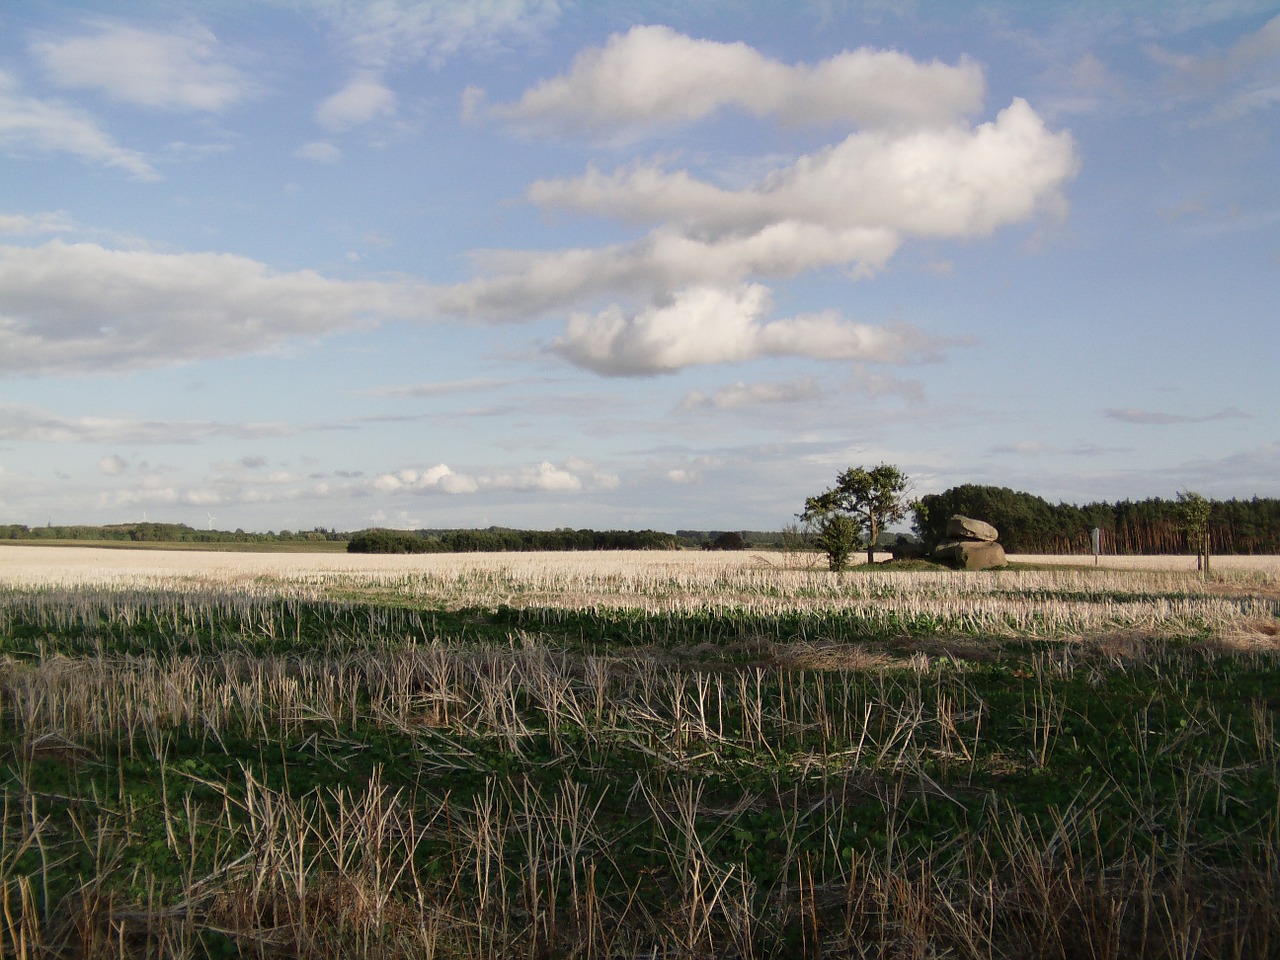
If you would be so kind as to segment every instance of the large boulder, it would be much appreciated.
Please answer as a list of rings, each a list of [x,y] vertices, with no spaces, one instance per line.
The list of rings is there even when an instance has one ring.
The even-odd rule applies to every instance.
[[[983,521],[970,518],[960,515],[952,515],[947,522],[946,535],[949,539],[987,542],[993,542],[997,540],[999,535],[997,529],[992,525]]]
[[[938,545],[934,551],[934,557],[960,570],[984,570],[1007,565],[1007,558],[1002,546],[995,541],[953,540]]]

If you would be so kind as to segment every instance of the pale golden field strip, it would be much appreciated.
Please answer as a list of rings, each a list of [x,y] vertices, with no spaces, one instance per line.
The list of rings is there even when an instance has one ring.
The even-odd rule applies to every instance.
[[[0,544],[0,582],[30,584],[64,582],[107,583],[142,577],[174,577],[238,583],[246,577],[291,578],[333,574],[380,577],[397,574],[438,574],[461,571],[509,571],[517,574],[559,572],[572,576],[588,571],[600,575],[712,575],[728,571],[813,567],[821,573],[819,558],[811,554],[802,560],[775,552],[663,551],[623,551],[378,555],[337,553],[274,553],[188,550],[129,550],[75,546],[39,548]],[[1195,572],[1196,558],[1190,555],[1106,556],[1099,558],[1098,569]],[[1224,556],[1211,558],[1214,571],[1226,575],[1250,573],[1280,577],[1280,556]],[[1076,555],[1010,555],[1011,563],[1094,568],[1093,557]],[[877,554],[877,562],[890,559],[887,553]]]
[[[1275,644],[1280,608],[1280,557],[1225,557],[1214,559],[1213,580],[1205,583],[1194,570],[1195,557],[1106,558],[1095,568],[1090,557],[1013,557],[1042,567],[978,573],[939,571],[852,571],[836,577],[813,556],[777,553],[678,551],[378,555],[131,551],[78,547],[36,549],[0,545],[0,585],[18,589],[100,589],[328,599],[440,609],[511,607],[635,611],[675,615],[738,611],[767,617],[802,611],[839,612],[881,629],[1005,636],[1077,636],[1136,631],[1183,635],[1208,630],[1219,636]]]
[[[1121,570],[1196,571],[1196,557],[1191,555],[1122,556],[1099,556],[1097,565],[1102,568]],[[1211,556],[1211,569],[1216,572],[1238,573],[1243,572],[1258,572],[1275,576],[1280,574],[1280,556],[1271,555]],[[1094,558],[1090,556],[1070,555],[1010,555],[1009,560],[1014,563],[1077,565],[1094,566]]]

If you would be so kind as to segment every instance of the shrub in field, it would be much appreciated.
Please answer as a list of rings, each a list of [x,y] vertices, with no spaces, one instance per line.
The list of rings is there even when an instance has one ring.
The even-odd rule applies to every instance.
[[[819,520],[815,540],[819,547],[827,554],[829,569],[834,572],[842,572],[847,568],[852,552],[861,545],[861,537],[857,526],[850,518],[843,514],[832,514]]]
[[[721,550],[742,550],[746,548],[746,542],[740,533],[734,532],[725,532],[720,534],[710,541],[710,549]]]

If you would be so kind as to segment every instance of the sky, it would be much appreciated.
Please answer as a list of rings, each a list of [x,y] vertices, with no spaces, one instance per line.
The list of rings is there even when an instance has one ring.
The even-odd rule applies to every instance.
[[[856,0],[475,0],[141,0],[17,2],[0,5],[0,524],[128,523],[145,519],[243,530],[475,527],[638,529],[779,529],[849,466],[899,465],[919,496],[965,483],[996,484],[1075,504],[1199,492],[1215,498],[1280,497],[1280,3],[1234,0],[984,2]]]

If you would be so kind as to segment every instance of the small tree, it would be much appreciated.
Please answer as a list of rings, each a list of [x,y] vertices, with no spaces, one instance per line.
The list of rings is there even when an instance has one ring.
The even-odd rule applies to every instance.
[[[881,464],[870,470],[858,467],[850,468],[839,475],[836,486],[817,496],[808,498],[801,519],[818,525],[818,543],[827,551],[832,570],[842,569],[859,533],[865,538],[869,563],[874,563],[874,554],[879,536],[887,525],[904,519],[910,505],[907,499],[909,480],[895,465]],[[837,567],[837,554],[831,547],[848,544]]]
[[[1186,535],[1189,545],[1196,550],[1198,566],[1205,580],[1209,578],[1210,568],[1209,522],[1211,513],[1211,502],[1195,491],[1184,491],[1177,494],[1178,513],[1180,524]]]
[[[819,519],[815,541],[828,557],[829,568],[834,572],[841,572],[847,568],[850,555],[860,544],[860,533],[858,527],[848,516],[840,513],[831,513]]]
[[[712,542],[713,549],[722,551],[729,550],[737,551],[746,549],[747,543],[741,534],[736,532],[722,532]]]

